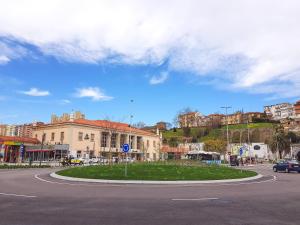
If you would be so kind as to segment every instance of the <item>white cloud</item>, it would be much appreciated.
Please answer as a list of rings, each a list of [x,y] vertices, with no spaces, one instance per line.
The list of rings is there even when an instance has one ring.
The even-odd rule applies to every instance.
[[[76,97],[81,98],[87,97],[92,99],[94,101],[106,101],[111,100],[114,98],[106,95],[105,95],[103,91],[97,87],[86,87],[88,88],[83,88],[77,89],[77,92],[75,94]]]
[[[152,85],[161,84],[165,82],[168,78],[168,72],[163,72],[158,76],[154,76],[150,79],[149,83]]]
[[[70,100],[66,99],[61,99],[59,102],[59,104],[64,105],[70,104],[72,102]]]
[[[11,41],[3,40],[0,39],[0,65],[2,64],[6,64],[12,60],[12,59],[16,59],[21,58],[27,55],[29,51],[27,49],[20,45],[16,44],[12,44]],[[0,32],[0,38],[1,36],[1,30]]]
[[[20,91],[20,93],[30,96],[40,97],[41,96],[47,96],[51,94],[49,93],[51,92],[47,91],[40,90],[36,88],[32,88],[28,91]]]
[[[34,0],[22,1],[12,0],[8,1],[0,0],[0,36],[17,40],[23,43],[29,43],[37,47],[46,55],[51,55],[63,60],[96,63],[103,61],[134,64],[150,64],[159,65],[163,62],[168,62],[169,70],[185,70],[190,71],[200,76],[206,76],[214,80],[226,81],[232,88],[253,92],[256,88],[263,92],[264,86],[268,86],[266,93],[282,96],[300,96],[300,84],[298,78],[290,74],[299,76],[300,66],[300,47],[299,43],[300,31],[300,2],[296,0],[290,0],[283,3],[279,0],[229,0],[225,1],[211,0],[167,0],[163,1],[155,0],[102,1],[92,0],[64,1],[54,0],[42,1]],[[2,64],[14,59],[11,55],[0,51]],[[275,85],[282,87],[276,89],[270,88]],[[18,47],[10,45],[10,50]],[[281,84],[284,79],[284,85]]]

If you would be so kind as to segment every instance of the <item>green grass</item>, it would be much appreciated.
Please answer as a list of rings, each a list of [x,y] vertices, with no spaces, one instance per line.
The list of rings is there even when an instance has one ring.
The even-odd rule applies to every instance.
[[[268,123],[264,122],[266,123],[249,123],[249,129],[262,128],[271,128],[273,127],[273,123]],[[227,127],[231,130],[240,129],[248,129],[247,124],[238,124],[236,125],[230,125]],[[222,129],[226,129],[226,126],[223,126]]]
[[[208,134],[199,138],[199,134],[207,128],[191,128],[191,130],[190,137],[194,137],[195,138],[199,141],[204,141],[208,139],[217,138],[223,137],[222,136],[223,132],[226,130],[226,126],[224,126],[220,128],[211,129]],[[166,131],[163,132],[163,138],[169,140],[172,138],[177,138],[177,141],[182,142],[182,141],[184,137],[183,129],[179,128],[177,128],[175,133],[173,129]],[[270,123],[264,122],[266,123],[251,123],[248,125],[249,129],[264,128],[273,128],[274,123]],[[229,130],[247,129],[247,124],[240,124],[236,125],[230,125],[228,126]]]
[[[102,166],[93,166],[77,167],[71,168],[57,172],[57,174],[65,176],[81,178],[99,179],[120,180],[157,180],[161,181],[176,180],[211,180],[232,179],[248,177],[254,176],[257,174],[252,171],[247,171],[234,169],[229,167],[222,166],[192,165],[181,165],[161,163],[137,163],[133,164],[128,164],[128,175],[126,178],[124,175],[124,166],[126,165],[121,164],[109,166],[110,165]]]

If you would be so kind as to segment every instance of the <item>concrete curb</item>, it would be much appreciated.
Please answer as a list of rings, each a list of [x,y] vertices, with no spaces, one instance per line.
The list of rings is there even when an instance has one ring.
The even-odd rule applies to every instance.
[[[256,180],[263,177],[263,175],[259,174],[253,177],[244,178],[238,179],[233,179],[215,180],[195,181],[154,181],[134,180],[112,180],[96,179],[78,178],[63,176],[59,175],[54,172],[49,175],[53,178],[70,181],[82,182],[95,183],[116,184],[204,184],[225,183],[229,183],[240,182]]]

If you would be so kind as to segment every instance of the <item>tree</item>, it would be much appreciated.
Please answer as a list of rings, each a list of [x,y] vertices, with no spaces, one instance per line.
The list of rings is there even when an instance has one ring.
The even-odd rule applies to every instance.
[[[168,142],[170,147],[177,147],[178,145],[178,139],[175,137],[171,137],[169,141],[170,142]]]
[[[291,132],[288,132],[287,136],[291,143],[298,143],[300,141],[300,137],[295,133],[290,131]]]
[[[209,139],[205,141],[204,142],[204,149],[207,151],[212,151],[217,152],[224,156],[224,160],[225,158],[225,156],[227,144],[225,140],[221,139]]]
[[[183,128],[183,133],[185,137],[190,137],[191,133],[191,128],[189,127],[183,127],[182,130]]]
[[[272,152],[275,153],[279,154],[279,158],[282,159],[283,153],[287,154],[290,150],[290,141],[288,137],[284,132],[283,127],[279,125],[280,126],[276,125],[278,126],[275,126],[273,135],[272,136],[270,146]]]

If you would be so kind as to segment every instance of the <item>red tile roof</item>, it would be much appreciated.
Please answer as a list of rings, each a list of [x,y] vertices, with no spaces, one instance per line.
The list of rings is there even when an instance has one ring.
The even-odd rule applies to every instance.
[[[133,127],[130,128],[129,124],[124,123],[116,122],[105,120],[93,120],[81,119],[77,119],[73,121],[61,122],[52,124],[48,124],[39,126],[37,127],[49,126],[53,125],[66,124],[75,124],[82,125],[95,126],[100,128],[107,129],[116,130],[122,132],[130,132],[136,134],[152,136],[156,136],[154,133],[146,131]]]
[[[6,136],[0,136],[0,142],[11,141],[25,143],[37,144],[40,142],[35,138],[30,138],[22,137]]]

